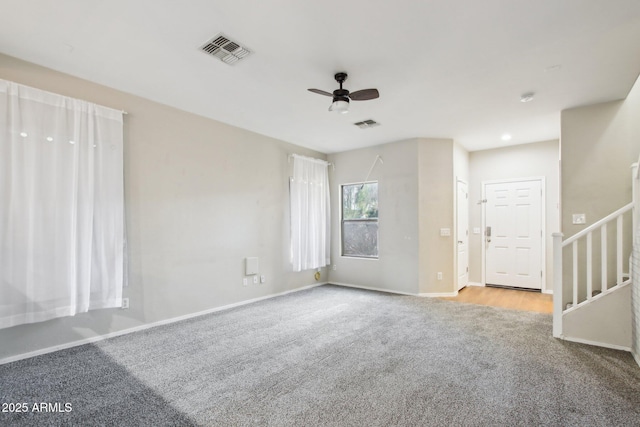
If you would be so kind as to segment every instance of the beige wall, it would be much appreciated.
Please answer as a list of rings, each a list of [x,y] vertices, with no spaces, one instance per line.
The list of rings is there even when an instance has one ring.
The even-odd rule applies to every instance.
[[[455,225],[454,206],[455,187],[454,174],[454,142],[450,139],[421,139],[419,143],[419,229],[420,243],[419,248],[420,294],[450,294],[455,292],[454,277],[454,229]],[[440,231],[443,227],[450,229],[450,236],[440,236]],[[442,272],[442,280],[437,279],[438,272]]]
[[[543,291],[552,291],[552,233],[559,231],[559,144],[557,140],[547,141],[513,146],[495,149],[471,152],[469,156],[469,166],[470,184],[469,188],[470,222],[470,282],[482,283],[482,246],[484,241],[483,234],[474,234],[473,229],[478,227],[482,231],[482,215],[483,205],[478,203],[482,198],[482,181],[501,180],[534,177],[545,177],[545,211],[546,254],[545,258],[546,268],[546,278]]]
[[[640,80],[637,80],[625,100],[604,103],[566,110],[561,112],[562,204],[562,230],[565,239],[576,233],[605,216],[627,204],[632,200],[632,191],[630,165],[638,160],[640,152]],[[628,272],[627,259],[632,247],[631,215],[627,215],[624,222],[624,262],[623,271]],[[640,312],[634,312],[633,317],[636,333],[633,344],[637,350],[640,339]],[[572,225],[572,217],[573,213],[586,213],[586,225]],[[582,331],[578,327],[573,333],[578,336],[590,336],[594,333],[584,324]],[[572,300],[571,286],[564,286],[563,304]],[[598,232],[594,238],[594,257],[598,260],[600,243]],[[564,268],[564,283],[571,283],[572,278],[570,269]],[[633,283],[633,298],[636,299],[640,293],[640,283]],[[570,265],[571,251],[564,250],[564,265]],[[622,314],[629,308],[625,305],[619,305],[618,310],[613,309],[609,312]],[[594,277],[600,277],[599,262],[594,265]],[[614,270],[610,267],[608,271],[610,273],[609,284],[613,283]],[[613,241],[610,241],[609,255],[613,258],[614,250]],[[600,281],[594,279],[594,289],[599,289]],[[584,261],[584,252],[580,251],[580,260]],[[584,297],[585,292],[581,291],[579,296]],[[603,334],[602,341],[606,342],[606,338]],[[616,231],[614,226],[610,236]],[[582,276],[578,280],[583,283]],[[634,307],[640,307],[637,303]]]
[[[565,239],[632,201],[630,164],[637,161],[640,150],[640,83],[637,82],[625,100],[604,103],[566,110],[561,113],[562,203],[562,230]],[[631,214],[625,216],[624,227],[625,233],[623,261],[627,260],[631,250]],[[610,255],[609,286],[615,281],[614,257],[615,249],[615,227],[609,234]],[[586,213],[586,225],[576,225],[572,224],[572,216],[576,213]],[[600,241],[598,233],[594,238],[594,257],[600,257]],[[566,286],[564,292],[564,303],[568,302],[572,299],[570,286]],[[572,278],[570,269],[564,268],[564,283],[571,283]],[[564,250],[564,265],[570,265],[571,250]],[[594,268],[594,277],[600,277],[600,263],[595,263]],[[584,251],[581,246],[579,255],[580,261],[584,263]],[[594,289],[600,289],[600,280],[595,280]],[[624,261],[624,272],[628,271],[628,262]],[[582,273],[579,277],[579,282],[585,282]],[[585,298],[584,293],[581,289],[579,298]]]
[[[294,289],[314,283],[313,272],[292,273],[288,257],[288,178],[290,170],[286,154],[295,153],[321,158],[325,155],[185,112],[12,58],[0,54],[0,78],[127,111],[125,119],[125,185],[126,223],[128,231],[129,285],[124,296],[130,298],[130,310],[111,309],[0,330],[0,359],[171,318]],[[268,278],[265,284],[242,287],[243,261],[246,256],[259,256],[260,272]]]

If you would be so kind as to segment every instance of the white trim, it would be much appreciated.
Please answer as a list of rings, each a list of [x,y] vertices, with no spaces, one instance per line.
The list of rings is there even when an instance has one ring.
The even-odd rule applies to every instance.
[[[564,336],[561,336],[560,339],[567,341],[583,344],[601,347],[617,350],[632,352],[631,348],[624,346],[617,345],[588,340],[583,339]]]
[[[466,226],[467,230],[467,234],[466,238],[467,242],[467,248],[466,252],[467,256],[467,286],[469,282],[469,273],[468,269],[470,262],[470,240],[469,225],[470,221],[469,208],[469,186],[468,182],[455,175],[454,190],[454,218],[453,249],[453,256],[454,264],[453,269],[454,289],[456,289],[456,293],[461,289],[458,282],[458,264],[459,262],[458,257],[459,253],[458,248],[458,212],[458,185],[461,183],[465,185],[467,197],[467,222]]]
[[[361,182],[345,183],[338,184],[337,196],[338,198],[337,202],[338,210],[338,242],[339,256],[340,258],[349,259],[363,260],[378,261],[380,258],[380,241],[379,228],[378,229],[378,239],[377,243],[378,255],[375,257],[367,257],[344,255],[343,250],[342,225],[343,221],[343,201],[342,199],[343,195],[342,186],[349,186],[363,184],[361,185],[374,183],[379,184],[379,180],[366,181],[366,180]],[[379,202],[380,187],[378,184],[378,204]],[[377,217],[376,222],[379,227],[380,221],[379,217]],[[375,164],[380,156],[378,155],[373,163]]]
[[[419,296],[418,294],[399,291],[381,288],[370,287],[352,284],[332,281],[329,281],[328,284],[345,287],[361,289],[375,291],[395,294],[411,296]]]
[[[640,355],[639,355],[636,353],[632,351],[631,353],[632,353],[634,359],[638,365],[639,367],[640,365]]]
[[[469,281],[467,286],[486,287],[484,283],[477,282],[473,282]]]
[[[202,311],[155,322],[121,330],[103,335],[96,336],[33,351],[0,359],[0,365],[58,351],[96,342],[144,330],[185,320],[241,306],[285,295],[291,293],[305,290],[328,284],[328,282],[322,282],[291,290],[239,302]]]
[[[577,310],[580,308],[585,306],[614,292],[627,286],[631,285],[631,280],[630,279],[620,284],[610,288],[591,298],[583,301],[569,308],[562,311],[562,315],[565,315]]]
[[[458,291],[454,291],[456,292],[450,292],[430,293],[423,293],[417,294],[417,296],[422,297],[432,298],[441,297],[455,297],[458,295]]]
[[[452,292],[430,293],[412,293],[380,288],[371,287],[351,284],[332,281],[330,281],[329,284],[346,287],[368,290],[388,293],[402,295],[418,297],[430,297],[428,298],[437,297],[454,297],[458,295],[458,291]]]
[[[551,289],[542,289],[541,293],[542,292],[544,294],[548,294],[553,295],[553,290]]]

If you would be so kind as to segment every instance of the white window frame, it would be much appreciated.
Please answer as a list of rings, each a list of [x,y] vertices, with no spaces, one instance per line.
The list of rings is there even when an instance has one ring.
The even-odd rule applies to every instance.
[[[343,188],[348,186],[372,184],[378,184],[377,192],[378,206],[379,206],[379,181],[365,181],[367,182],[344,183],[339,185],[340,227],[340,251],[341,257],[354,259],[377,260],[379,259],[379,215],[374,219],[353,219],[345,220],[343,213]],[[347,254],[344,253],[344,226],[345,222],[356,223],[375,223],[378,227],[378,236],[376,240],[376,256]]]

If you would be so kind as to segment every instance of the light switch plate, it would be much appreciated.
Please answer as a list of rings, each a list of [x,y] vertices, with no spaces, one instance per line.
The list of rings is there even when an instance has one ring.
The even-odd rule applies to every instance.
[[[479,234],[481,233],[481,229],[478,227],[474,227],[473,230],[473,234]]]
[[[586,216],[583,212],[582,214],[572,214],[573,224],[586,224]]]
[[[441,228],[440,231],[440,236],[442,236],[446,237],[451,235],[451,232],[450,228]]]

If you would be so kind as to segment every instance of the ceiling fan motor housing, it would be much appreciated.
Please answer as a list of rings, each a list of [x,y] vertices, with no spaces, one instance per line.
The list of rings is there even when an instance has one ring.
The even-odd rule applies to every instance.
[[[333,91],[333,100],[334,102],[340,100],[344,101],[348,103],[350,101],[349,98],[349,91],[345,89],[337,89]]]

